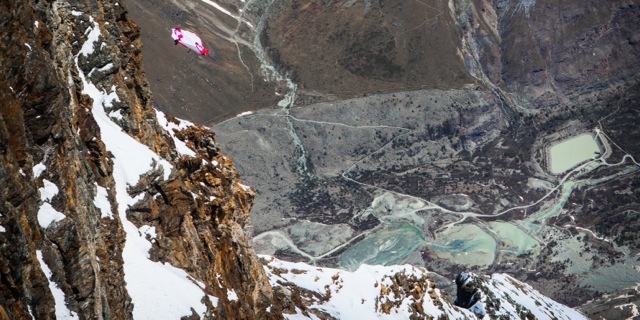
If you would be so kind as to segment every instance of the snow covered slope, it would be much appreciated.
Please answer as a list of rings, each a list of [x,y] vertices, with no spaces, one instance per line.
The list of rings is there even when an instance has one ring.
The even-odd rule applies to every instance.
[[[315,267],[302,263],[287,262],[268,256],[262,256],[273,289],[290,298],[291,304],[283,303],[283,310],[287,319],[382,319],[437,318],[446,317],[450,319],[477,319],[476,315],[468,310],[454,306],[429,277],[425,269],[407,265],[401,266],[375,266],[363,265],[354,272],[350,272],[336,269]],[[484,319],[500,318],[511,319],[587,319],[578,312],[546,297],[529,286],[505,274],[495,274],[490,277],[472,275],[473,279],[482,289],[485,315]]]

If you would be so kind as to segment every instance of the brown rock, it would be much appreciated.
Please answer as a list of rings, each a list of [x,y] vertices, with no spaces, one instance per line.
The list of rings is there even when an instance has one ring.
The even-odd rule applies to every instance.
[[[219,298],[219,306],[208,305],[210,315],[230,319],[281,319],[280,309],[260,263],[249,246],[242,227],[248,227],[253,192],[239,187],[240,181],[230,160],[220,154],[212,133],[201,128],[192,128],[177,134],[200,154],[193,159],[179,157],[167,132],[158,125],[142,63],[138,27],[126,17],[126,11],[118,1],[71,1],[67,4],[34,3],[24,0],[0,2],[0,16],[2,47],[0,51],[0,186],[11,186],[0,191],[0,319],[55,318],[55,304],[48,284],[52,282],[65,293],[65,305],[82,319],[131,319],[133,307],[124,280],[122,251],[125,245],[125,234],[117,212],[100,212],[94,202],[97,185],[106,188],[112,209],[117,207],[111,155],[106,149],[91,109],[94,102],[83,90],[80,71],[100,89],[115,87],[120,101],[113,104],[111,111],[119,110],[123,117],[119,123],[123,130],[173,164],[175,169],[165,182],[162,170],[150,171],[128,190],[130,194],[143,195],[142,200],[130,208],[128,217],[133,223],[157,226],[158,236],[150,253],[152,258],[183,269],[205,285],[204,291]],[[66,217],[43,228],[37,216],[42,202],[38,188],[45,187],[44,179],[56,185],[58,192],[48,203],[56,210]],[[94,48],[94,53],[78,57],[79,70],[75,66],[80,44],[85,42],[90,15],[99,24],[101,45]],[[39,254],[52,274],[47,278],[38,259]],[[44,171],[33,174],[36,164],[46,165]],[[239,296],[236,301],[226,295],[231,289]],[[95,71],[110,63],[112,69]],[[72,10],[84,12],[77,17]],[[213,165],[210,161],[215,159],[220,165]]]

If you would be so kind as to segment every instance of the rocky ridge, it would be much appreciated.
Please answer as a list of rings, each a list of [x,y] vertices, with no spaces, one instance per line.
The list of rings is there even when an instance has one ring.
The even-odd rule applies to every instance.
[[[407,265],[389,267],[364,265],[354,272],[334,269],[313,267],[303,263],[292,263],[265,256],[264,261],[266,270],[277,295],[286,297],[285,301],[294,301],[298,304],[283,304],[283,311],[295,313],[310,319],[354,319],[358,318],[375,319],[548,319],[586,319],[583,315],[544,296],[528,285],[505,274],[493,274],[490,278],[469,273],[469,280],[484,293],[481,299],[482,309],[480,316],[468,309],[454,306],[440,289],[436,288],[436,283],[424,269]]]
[[[116,1],[33,2],[19,0],[1,2],[0,7],[2,48],[0,52],[1,138],[0,185],[5,186],[0,194],[0,309],[12,319],[67,317],[105,319],[158,318],[153,312],[176,312],[160,314],[211,318],[281,318],[263,269],[247,242],[243,228],[247,227],[254,192],[242,185],[230,159],[221,154],[210,130],[182,123],[181,130],[171,130],[180,125],[178,120],[164,119],[167,129],[159,125],[142,65],[138,26],[127,18],[125,9]],[[155,277],[175,274],[175,280],[196,296],[194,301],[173,300],[164,305],[153,296],[141,297],[163,287],[152,285],[158,280],[144,278],[144,271],[153,271]],[[163,293],[172,298],[185,293],[185,289]],[[141,256],[136,256],[136,246],[142,246]],[[188,149],[176,149],[176,143],[184,144]]]

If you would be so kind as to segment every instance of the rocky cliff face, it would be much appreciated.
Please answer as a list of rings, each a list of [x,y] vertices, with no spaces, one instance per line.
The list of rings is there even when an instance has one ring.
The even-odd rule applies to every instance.
[[[155,318],[281,318],[263,268],[248,245],[243,228],[248,228],[249,214],[254,192],[241,184],[230,159],[221,154],[210,131],[172,119],[154,111],[141,60],[139,29],[126,15],[126,11],[118,1],[59,1],[49,2],[16,0],[0,2],[0,186],[0,314],[12,319],[81,318],[106,319]]]

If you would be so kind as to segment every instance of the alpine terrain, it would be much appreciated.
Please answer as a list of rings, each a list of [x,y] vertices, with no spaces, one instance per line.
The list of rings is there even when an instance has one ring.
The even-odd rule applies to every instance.
[[[383,1],[234,0],[230,1],[6,0],[0,2],[0,283],[0,319],[569,319],[638,317],[640,273],[638,243],[639,150],[638,103],[640,12],[637,1]],[[172,28],[196,31],[208,49],[208,57],[177,45],[171,37]]]
[[[257,192],[252,213],[252,243],[257,252],[284,259],[355,271],[361,264],[422,266],[440,276],[440,286],[453,295],[455,291],[451,280],[464,270],[482,274],[505,272],[591,317],[615,319],[638,316],[640,272],[638,233],[640,134],[639,84],[640,74],[640,1],[456,0],[362,1],[187,1],[160,3],[130,0],[131,15],[141,22],[144,58],[148,65],[159,66],[149,70],[151,89],[175,93],[186,100],[178,102],[158,96],[160,110],[211,126],[222,149],[229,154],[246,182]],[[165,25],[176,25],[197,30],[216,54],[213,63],[167,47]],[[198,103],[200,98],[218,91],[234,103]],[[191,94],[192,82],[209,88]],[[236,116],[217,109],[233,105]]]

